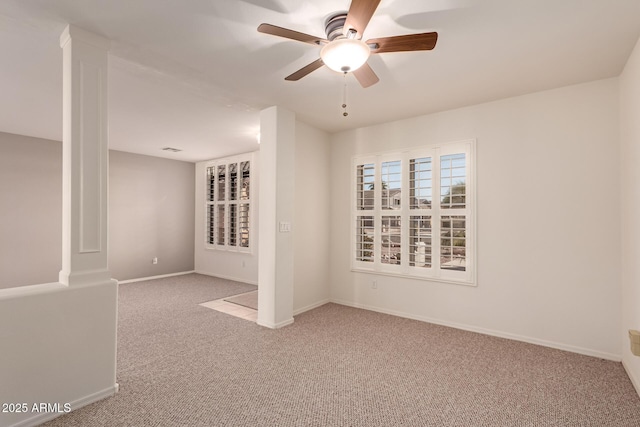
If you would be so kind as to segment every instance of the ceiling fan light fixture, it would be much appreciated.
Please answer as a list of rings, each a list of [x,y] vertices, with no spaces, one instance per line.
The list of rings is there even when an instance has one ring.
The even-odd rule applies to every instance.
[[[324,63],[331,69],[338,72],[351,72],[356,70],[366,63],[371,51],[368,45],[361,40],[357,39],[341,38],[332,41],[324,46],[321,51],[320,56]]]

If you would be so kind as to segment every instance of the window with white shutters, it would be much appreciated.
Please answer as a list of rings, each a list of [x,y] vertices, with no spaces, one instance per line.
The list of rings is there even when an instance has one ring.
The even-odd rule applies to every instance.
[[[205,240],[207,248],[222,250],[242,251],[246,252],[251,250],[251,240],[250,236],[251,226],[251,155],[242,155],[210,162],[206,167],[206,236]]]
[[[352,212],[353,220],[352,247],[352,270],[373,272],[475,285],[475,183],[473,178],[475,141],[465,141],[395,153],[382,153],[353,159],[354,174]]]

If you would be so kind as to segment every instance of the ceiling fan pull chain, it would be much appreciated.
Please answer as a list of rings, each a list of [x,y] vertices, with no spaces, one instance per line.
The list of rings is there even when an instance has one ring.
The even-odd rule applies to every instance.
[[[346,109],[347,107],[347,72],[343,72],[344,78],[343,97],[342,108],[344,109],[343,114],[344,118],[348,116],[348,113]]]

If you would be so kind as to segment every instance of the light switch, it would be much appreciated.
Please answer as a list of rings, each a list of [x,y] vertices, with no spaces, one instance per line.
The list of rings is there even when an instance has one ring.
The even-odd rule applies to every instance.
[[[279,223],[279,231],[282,232],[290,232],[291,230],[291,224],[290,222],[286,222],[282,221],[280,222]]]

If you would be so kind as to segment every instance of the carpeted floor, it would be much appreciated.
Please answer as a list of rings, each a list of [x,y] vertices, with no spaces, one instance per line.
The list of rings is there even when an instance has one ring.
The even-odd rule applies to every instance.
[[[294,324],[274,331],[196,304],[254,290],[253,286],[193,274],[186,276],[120,285],[119,307],[118,394],[53,420],[48,426],[465,426],[555,426],[640,427],[640,402],[621,364],[566,352],[332,304],[296,316]]]

